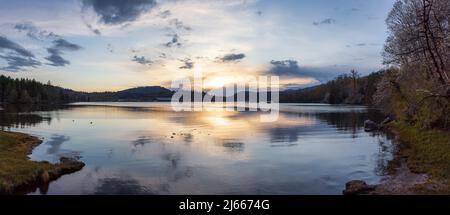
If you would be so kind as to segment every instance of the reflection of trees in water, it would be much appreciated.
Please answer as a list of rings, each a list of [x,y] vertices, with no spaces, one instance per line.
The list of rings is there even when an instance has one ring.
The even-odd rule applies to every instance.
[[[34,114],[30,114],[8,113],[0,113],[0,128],[3,130],[13,128],[22,128],[31,127],[46,121],[49,122],[51,121],[51,118],[44,117]]]
[[[144,186],[140,185],[139,181],[130,177],[126,178],[107,178],[101,179],[97,182],[99,183],[94,192],[94,194],[99,195],[144,195],[159,194]]]
[[[290,143],[297,142],[302,132],[305,132],[304,126],[296,126],[292,127],[279,127],[271,128],[269,131],[271,141],[271,145],[273,143]]]
[[[51,123],[52,117],[48,116],[41,116],[32,112],[49,111],[65,109],[70,108],[67,106],[51,106],[31,105],[23,104],[21,105],[10,105],[4,106],[4,110],[0,112],[0,128],[3,130],[13,128],[19,128],[32,127],[43,122]]]
[[[28,113],[32,112],[49,111],[66,109],[70,108],[70,106],[62,105],[39,105],[25,104],[22,104],[18,105],[8,105],[4,106],[5,112],[12,113]]]
[[[395,154],[397,150],[397,144],[394,133],[387,131],[383,132],[381,131],[379,132],[375,132],[374,131],[373,136],[377,136],[379,144],[379,152],[377,153],[377,157],[376,161],[377,163],[375,171],[378,175],[385,175],[389,174],[389,170],[392,164]],[[381,133],[383,134],[378,134]]]
[[[364,126],[364,121],[368,119],[377,122],[381,122],[383,119],[383,115],[379,111],[370,109],[366,112],[359,112],[355,111],[347,112],[330,112],[320,113],[314,114],[317,118],[324,121],[328,124],[333,126],[340,130],[351,131],[355,133]]]
[[[288,125],[271,127],[266,131],[270,134],[271,147],[284,146],[295,146],[300,139],[301,136],[315,135],[319,138],[325,135],[334,135],[335,129],[346,133],[350,132],[352,138],[357,138],[359,133],[363,132],[364,121],[368,119],[372,120],[376,122],[380,122],[385,118],[382,114],[376,110],[369,110],[366,112],[360,112],[356,111],[348,112],[332,112],[310,113],[280,113],[287,115],[287,118],[291,118],[295,117],[300,118],[309,118],[313,117],[318,119],[318,123],[305,125],[304,124],[292,125]],[[377,131],[368,133],[371,137],[376,138],[379,145],[379,151],[375,153],[375,157],[376,167],[374,171],[379,175],[385,175],[395,152],[395,144],[393,141],[395,136],[391,133],[387,131]],[[324,133],[325,130],[330,129],[330,126],[333,127],[329,132]]]

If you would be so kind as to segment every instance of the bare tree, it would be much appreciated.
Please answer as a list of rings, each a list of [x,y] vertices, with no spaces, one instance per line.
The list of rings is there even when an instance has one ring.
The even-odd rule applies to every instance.
[[[425,127],[446,127],[450,119],[448,115],[450,107],[450,0],[397,0],[386,21],[389,33],[385,46],[383,55],[385,64],[398,68],[397,72],[388,73],[378,85],[376,94],[374,98],[375,102],[384,106],[389,106],[389,110],[404,116],[404,120],[420,124]]]
[[[385,46],[384,59],[386,64],[407,65],[417,65],[416,69],[422,69],[427,73],[427,77],[431,79],[435,79],[439,84],[448,88],[450,84],[449,72],[450,50],[450,1],[446,0],[398,0],[395,4],[386,21],[390,33]],[[448,93],[446,88],[445,92]]]

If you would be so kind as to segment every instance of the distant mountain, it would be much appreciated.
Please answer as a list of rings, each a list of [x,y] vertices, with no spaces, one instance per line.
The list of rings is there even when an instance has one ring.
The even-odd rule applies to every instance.
[[[172,91],[163,87],[157,86],[147,86],[145,87],[138,87],[124,90],[115,92],[102,92],[86,93],[88,101],[118,101],[133,102],[131,101],[138,102],[143,102],[163,100],[167,100],[169,98],[173,95]]]
[[[117,94],[122,95],[141,94],[162,94],[160,95],[166,94],[170,94],[173,92],[161,86],[147,86],[145,87],[140,87],[132,88],[116,92]]]

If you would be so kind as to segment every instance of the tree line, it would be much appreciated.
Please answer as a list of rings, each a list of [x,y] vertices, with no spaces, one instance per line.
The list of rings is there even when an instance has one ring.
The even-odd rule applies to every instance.
[[[383,53],[384,63],[388,69],[373,73],[365,77],[359,77],[356,71],[338,77],[330,82],[314,87],[296,91],[283,92],[280,96],[280,100],[286,102],[319,102],[335,104],[358,104],[373,105],[380,108],[385,114],[393,115],[403,122],[422,128],[436,128],[446,130],[450,129],[450,0],[397,0],[394,5],[386,20],[389,35],[386,41]]]
[[[297,90],[293,90],[285,91],[280,93],[280,101],[290,103],[318,103],[343,104],[374,105],[373,96],[376,91],[376,84],[388,70],[382,70],[372,73],[367,76],[361,77],[356,70],[351,70],[349,74],[344,74],[324,84],[308,88]]]
[[[0,103],[4,104],[8,103],[13,104],[61,104],[76,101],[81,101],[85,100],[85,95],[78,93],[74,91],[51,85],[51,83],[44,84],[36,81],[32,79],[14,79],[0,74]]]
[[[374,97],[375,104],[386,112],[394,113],[399,119],[412,125],[424,128],[433,128],[450,129],[450,26],[450,1],[446,0],[397,0],[393,8],[386,19],[389,35],[386,42],[383,55],[385,64],[394,66],[399,69],[387,72],[377,84],[377,91]]]

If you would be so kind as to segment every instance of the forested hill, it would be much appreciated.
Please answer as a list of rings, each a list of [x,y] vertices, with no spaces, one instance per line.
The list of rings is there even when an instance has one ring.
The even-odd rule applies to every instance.
[[[61,88],[62,87],[53,86],[49,83],[45,84],[38,82],[34,80],[26,79],[15,79],[1,75],[0,76],[0,103],[29,103],[52,104],[59,104],[71,102],[76,101],[81,101],[86,99],[86,94],[67,89]]]
[[[140,87],[114,92],[98,92],[90,93],[75,91],[51,85],[51,83],[44,84],[31,79],[15,79],[1,75],[0,78],[0,104],[61,104],[73,102],[105,101],[155,101],[164,98],[171,97],[173,92],[165,88],[157,86]]]
[[[361,77],[354,69],[348,74],[341,75],[334,79],[324,84],[307,88],[296,90],[288,90],[280,93],[280,102],[289,103],[318,103],[341,104],[358,104],[373,105],[373,96],[376,92],[377,84],[386,71],[382,70],[372,73],[367,76]]]
[[[87,100],[92,102],[95,101],[129,101],[142,102],[157,101],[163,98],[170,98],[173,93],[172,91],[163,87],[157,86],[149,86],[145,87],[138,87],[124,90],[115,92],[103,92],[87,93]]]

